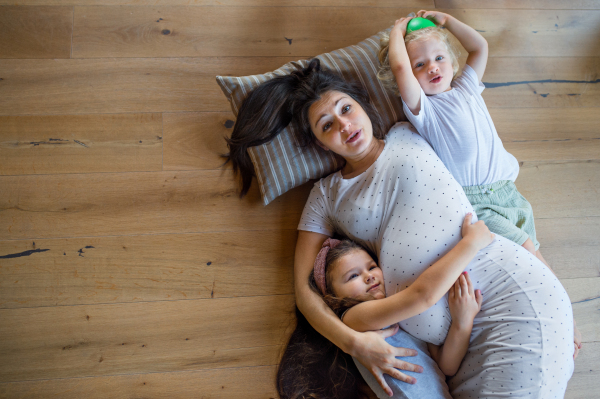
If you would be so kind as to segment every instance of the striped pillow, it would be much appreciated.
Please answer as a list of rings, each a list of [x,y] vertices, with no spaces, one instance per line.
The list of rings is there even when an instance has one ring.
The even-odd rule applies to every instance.
[[[326,176],[340,169],[343,165],[343,159],[315,145],[299,147],[291,124],[270,142],[248,149],[255,171],[264,204],[265,205],[289,190],[310,180]],[[381,32],[355,45],[317,56],[320,60],[323,69],[336,72],[347,80],[359,82],[368,92],[372,102],[381,115],[385,126],[389,128],[399,120],[405,120],[400,99],[386,91],[376,77],[379,62],[377,57]],[[261,83],[280,75],[285,75],[308,66],[309,60],[301,60],[288,63],[273,72],[257,75],[241,77],[217,76],[217,82],[230,103],[235,116],[248,93]]]

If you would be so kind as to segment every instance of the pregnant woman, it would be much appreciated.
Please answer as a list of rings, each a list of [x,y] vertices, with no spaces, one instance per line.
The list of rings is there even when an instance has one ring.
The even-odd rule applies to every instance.
[[[473,211],[463,191],[425,140],[407,123],[396,124],[385,138],[377,115],[364,92],[336,76],[319,71],[318,61],[313,61],[306,69],[281,79],[281,86],[288,92],[283,109],[290,111],[307,138],[343,157],[347,161],[342,170],[317,182],[309,197],[300,222],[295,261],[296,304],[314,328],[344,351],[355,357],[390,394],[383,373],[405,382],[409,378],[397,369],[418,370],[415,366],[396,358],[413,352],[391,346],[384,341],[385,333],[359,333],[345,326],[339,319],[309,287],[308,278],[322,243],[335,233],[347,236],[377,254],[383,271],[388,295],[406,288],[429,266],[451,249],[460,239],[461,224],[466,213]],[[520,246],[497,236],[494,242],[482,250],[467,267],[475,288],[482,291],[484,299],[481,310],[475,318],[468,351],[456,375],[449,380],[450,393],[455,398],[520,397],[533,398],[562,398],[573,369],[573,330],[571,305],[564,288],[544,264]],[[438,345],[444,342],[451,321],[445,297],[428,310],[401,323],[401,327],[413,336]],[[373,389],[379,389],[368,375],[364,375]]]

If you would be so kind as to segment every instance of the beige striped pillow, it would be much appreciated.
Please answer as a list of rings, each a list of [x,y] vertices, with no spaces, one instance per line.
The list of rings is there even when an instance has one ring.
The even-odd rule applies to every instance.
[[[310,180],[326,176],[340,169],[344,160],[317,146],[299,147],[291,124],[271,142],[247,149],[254,167],[264,204],[265,205],[289,190]],[[374,105],[379,112],[387,129],[400,120],[405,120],[400,99],[394,95],[386,91],[376,77],[379,63],[377,57],[381,32],[355,45],[317,56],[320,60],[322,68],[338,73],[348,80],[358,82],[367,90]],[[240,77],[216,76],[217,82],[230,103],[235,116],[248,93],[261,83],[280,75],[284,75],[307,66],[309,60],[301,60],[288,63],[275,71],[259,75]]]

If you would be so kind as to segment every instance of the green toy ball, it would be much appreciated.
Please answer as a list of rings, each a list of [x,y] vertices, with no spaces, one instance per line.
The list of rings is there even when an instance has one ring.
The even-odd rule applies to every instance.
[[[435,27],[436,25],[431,21],[427,19],[420,17],[416,17],[412,19],[411,19],[408,24],[407,26],[406,33],[407,34],[411,32],[425,28],[431,27]]]

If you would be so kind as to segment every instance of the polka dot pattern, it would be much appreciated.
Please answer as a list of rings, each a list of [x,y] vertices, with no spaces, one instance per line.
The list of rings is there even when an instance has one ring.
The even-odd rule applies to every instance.
[[[451,249],[461,238],[461,226],[465,214],[473,210],[462,189],[424,139],[407,123],[397,123],[387,136],[385,148],[377,160],[367,171],[352,179],[343,179],[339,172],[321,180],[313,188],[298,228],[330,235],[337,232],[355,240],[379,255],[379,263],[383,271],[388,295],[405,289],[428,267]],[[500,236],[492,244],[480,252],[467,268],[476,287],[484,293],[484,305],[476,319],[469,350],[457,375],[450,380],[451,394],[456,398],[510,397],[513,391],[515,396],[553,398],[562,396],[573,370],[572,313],[570,302],[561,284],[545,266],[521,247]],[[430,309],[400,323],[401,327],[415,337],[439,345],[445,340],[451,321],[446,296]]]

